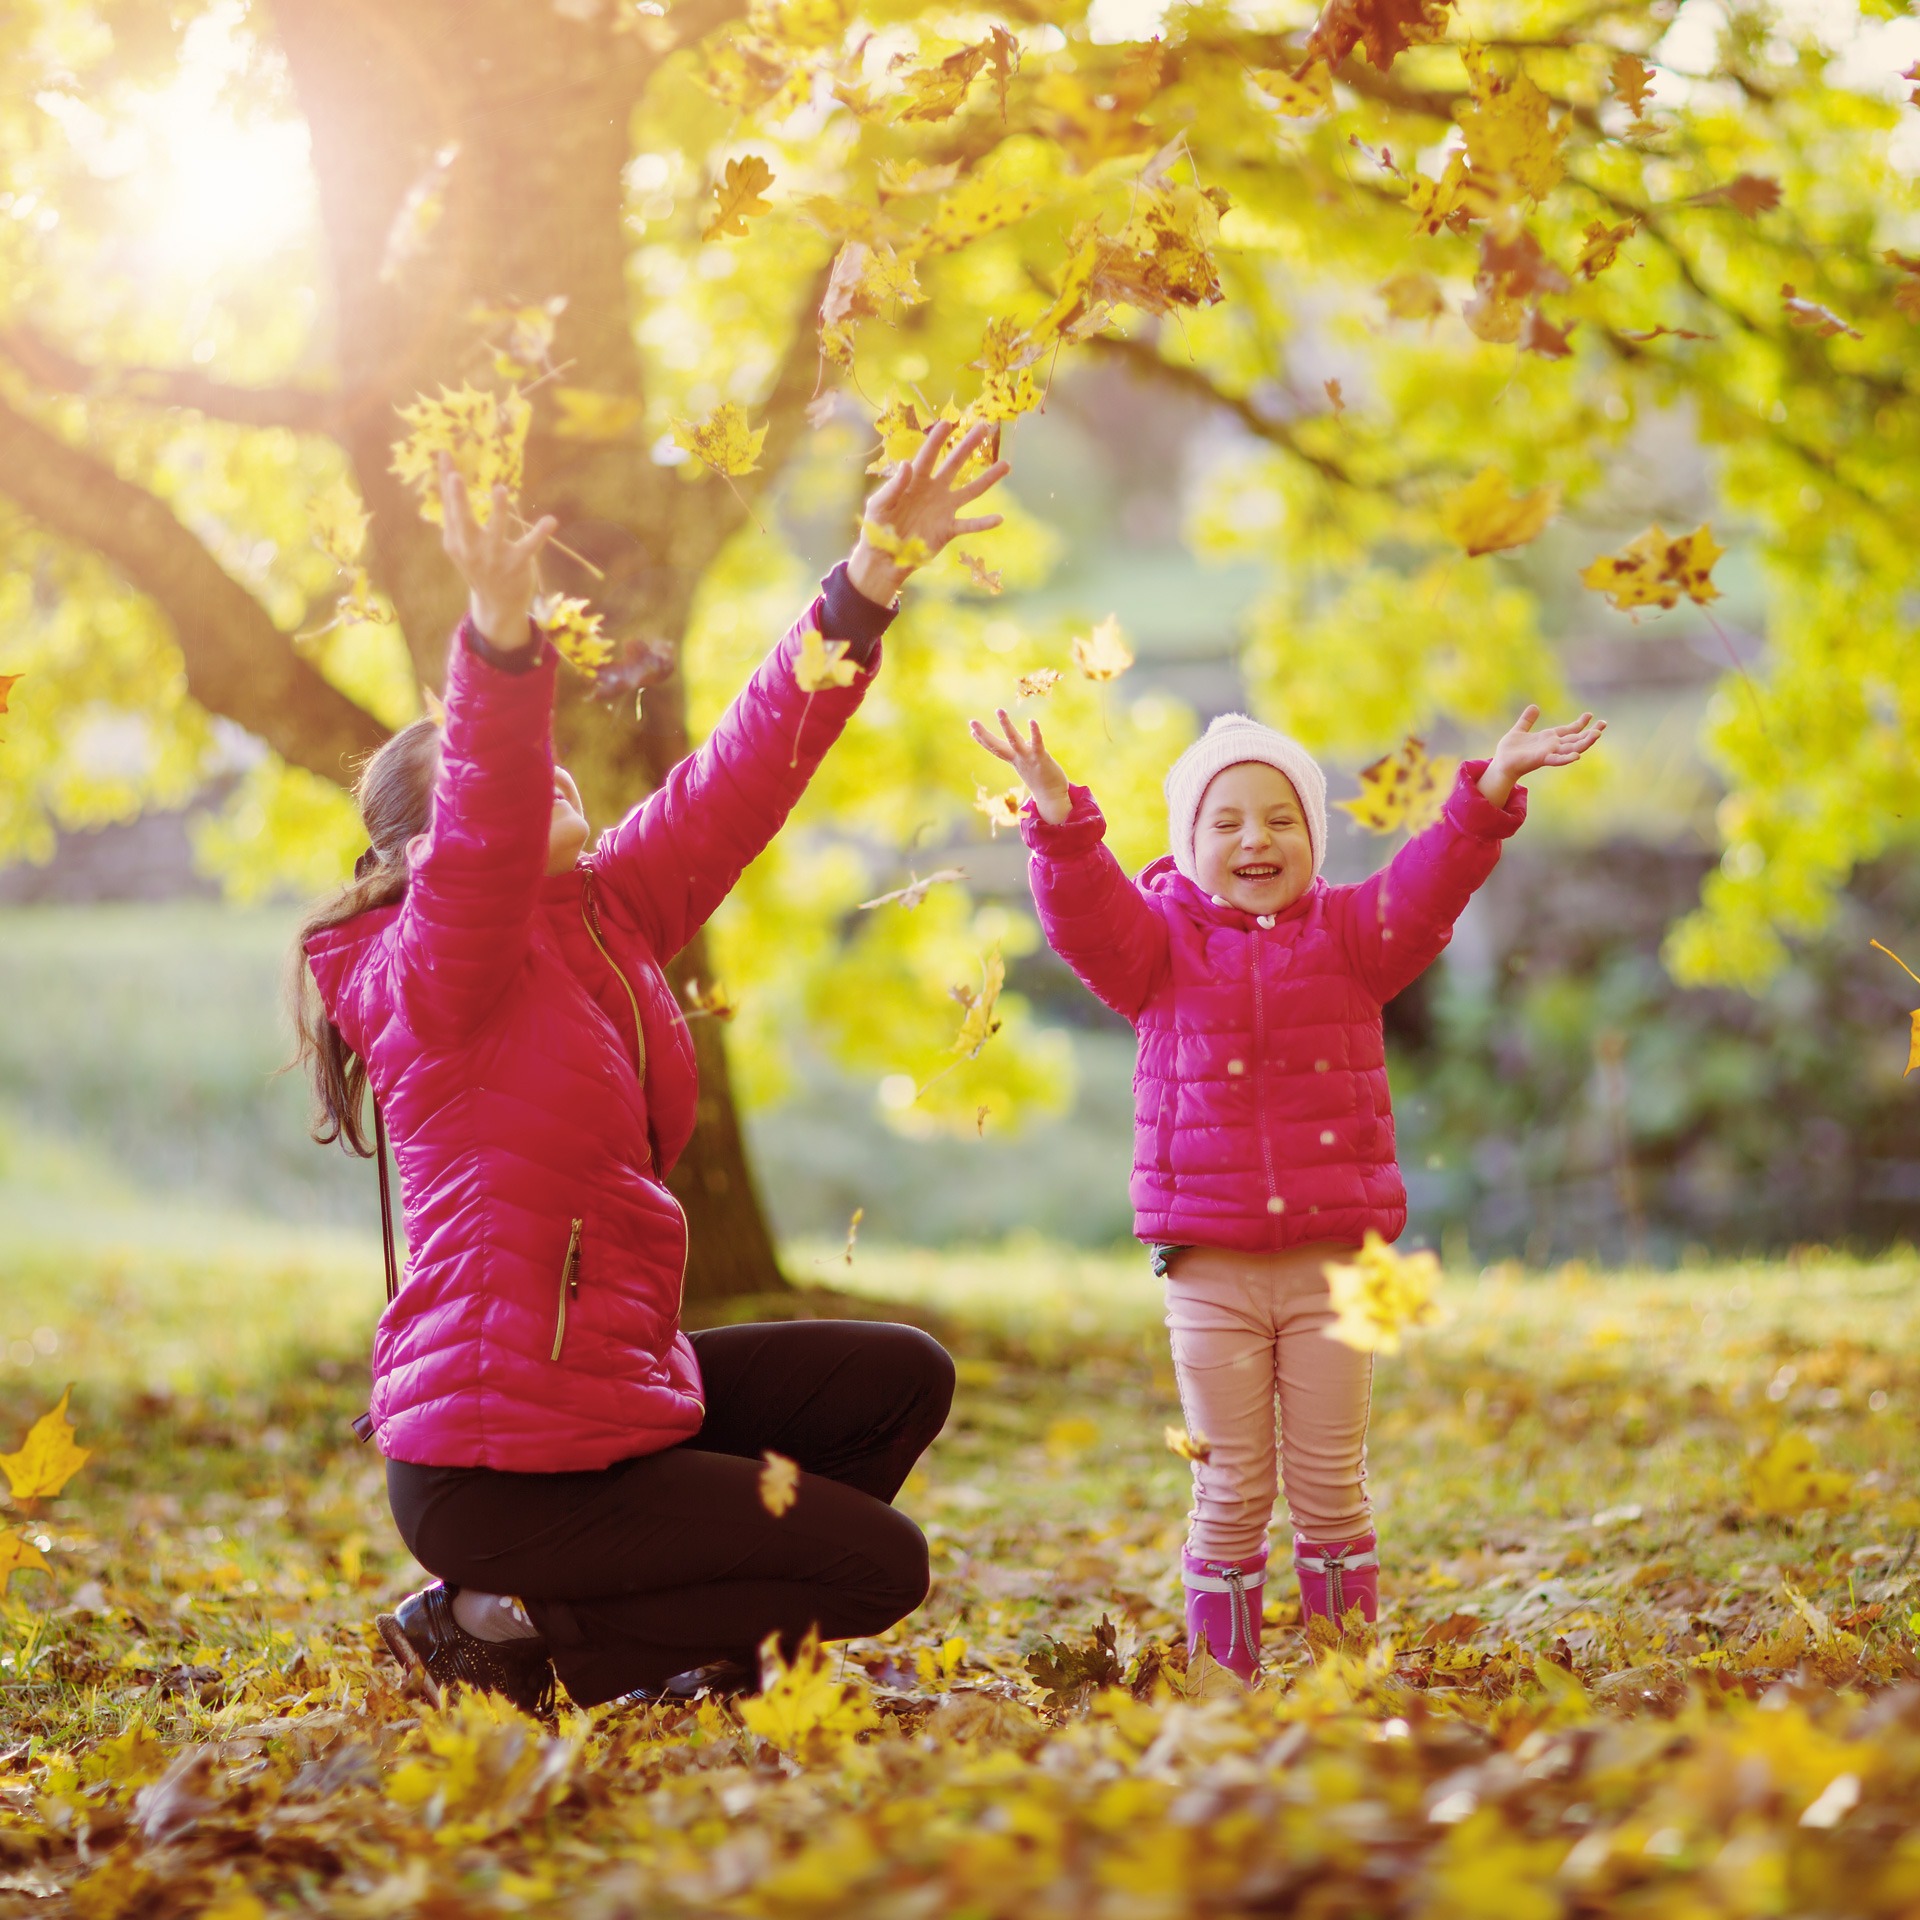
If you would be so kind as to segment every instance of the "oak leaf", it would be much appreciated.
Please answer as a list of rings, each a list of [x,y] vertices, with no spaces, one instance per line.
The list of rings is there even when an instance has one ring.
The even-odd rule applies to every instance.
[[[1089,635],[1075,637],[1071,644],[1071,657],[1074,665],[1084,677],[1097,683],[1110,682],[1135,664],[1135,656],[1123,639],[1117,615],[1110,615],[1095,626]]]
[[[1642,606],[1674,607],[1683,595],[1702,606],[1720,596],[1711,579],[1712,568],[1725,551],[1714,542],[1709,522],[1689,534],[1672,537],[1655,524],[1616,553],[1599,556],[1579,575],[1584,585],[1605,595],[1617,610],[1626,611]]]
[[[1637,119],[1641,117],[1644,105],[1653,77],[1653,70],[1632,52],[1620,52],[1612,61],[1609,78],[1615,95]]]
[[[1328,0],[1308,38],[1304,65],[1318,59],[1334,70],[1357,47],[1363,47],[1372,66],[1384,73],[1407,47],[1430,42],[1442,36],[1453,0]]]
[[[775,1518],[783,1517],[797,1503],[800,1470],[793,1460],[773,1450],[765,1450],[762,1455],[763,1465],[757,1481],[758,1498],[766,1511]]]
[[[1383,834],[1404,830],[1417,834],[1440,816],[1458,770],[1459,760],[1449,757],[1428,757],[1423,740],[1409,735],[1400,749],[1368,765],[1359,772],[1360,792],[1354,799],[1335,803],[1368,832]]]
[[[858,319],[882,316],[898,306],[918,304],[923,298],[911,257],[898,254],[884,243],[848,240],[836,254],[820,309],[820,337],[823,352],[832,364],[851,370],[854,358],[852,326]]]
[[[861,670],[859,664],[847,657],[850,643],[843,640],[825,640],[818,626],[809,625],[802,631],[800,652],[795,664],[795,680],[801,691],[810,695],[831,687],[846,687],[852,684]]]
[[[770,165],[758,155],[750,154],[727,159],[722,179],[714,187],[715,209],[700,233],[703,240],[709,241],[728,236],[745,237],[749,220],[772,210],[764,195],[775,179]]]
[[[974,585],[987,595],[998,596],[1003,590],[1003,576],[1001,572],[989,568],[982,559],[964,550],[957,550],[956,558]]]
[[[1540,533],[1559,508],[1559,490],[1549,485],[1520,495],[1511,494],[1505,474],[1491,466],[1441,502],[1441,522],[1447,535],[1471,557],[1526,545]]]
[[[1439,1260],[1429,1250],[1402,1255],[1370,1228],[1354,1262],[1325,1264],[1331,1302],[1337,1317],[1325,1335],[1360,1351],[1398,1352],[1404,1329],[1430,1324],[1440,1317],[1435,1293],[1440,1277]]]
[[[671,424],[673,442],[724,477],[738,477],[755,471],[768,428],[750,429],[746,412],[737,402],[723,402],[705,420],[698,423],[677,419]]]
[[[1510,69],[1484,49],[1470,47],[1461,51],[1473,97],[1456,108],[1473,174],[1504,198],[1510,188],[1537,202],[1547,197],[1564,173],[1561,151],[1566,135],[1566,122],[1552,120],[1548,99],[1516,61]]]
[[[69,1385],[57,1404],[32,1425],[17,1453],[0,1453],[0,1472],[4,1472],[13,1500],[23,1502],[56,1496],[91,1457],[92,1450],[78,1447],[74,1442],[74,1427],[66,1416],[72,1390]]]
[[[1059,1708],[1083,1707],[1097,1691],[1120,1684],[1125,1674],[1118,1653],[1117,1631],[1104,1613],[1100,1623],[1084,1641],[1075,1642],[1046,1635],[1025,1661],[1026,1672],[1046,1694],[1048,1706]]]

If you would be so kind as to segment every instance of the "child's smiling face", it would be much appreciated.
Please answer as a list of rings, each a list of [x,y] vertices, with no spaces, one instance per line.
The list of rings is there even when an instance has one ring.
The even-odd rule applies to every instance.
[[[1214,777],[1203,794],[1195,829],[1194,869],[1201,887],[1232,906],[1255,915],[1275,914],[1299,898],[1312,882],[1314,867],[1310,832],[1296,790],[1283,773],[1265,762],[1251,761],[1230,765]]]

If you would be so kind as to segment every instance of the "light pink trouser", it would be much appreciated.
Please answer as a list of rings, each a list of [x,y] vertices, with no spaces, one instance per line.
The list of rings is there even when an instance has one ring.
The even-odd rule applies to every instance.
[[[1372,1521],[1365,1486],[1365,1446],[1371,1386],[1371,1356],[1327,1337],[1323,1330],[1335,1319],[1323,1270],[1326,1261],[1351,1258],[1351,1247],[1323,1243],[1268,1254],[1190,1246],[1172,1255],[1166,1285],[1166,1320],[1187,1428],[1210,1442],[1210,1458],[1194,1465],[1188,1546],[1197,1555],[1214,1560],[1242,1559],[1264,1552],[1276,1490],[1276,1403],[1285,1495],[1296,1531],[1317,1542],[1340,1542],[1368,1532]]]

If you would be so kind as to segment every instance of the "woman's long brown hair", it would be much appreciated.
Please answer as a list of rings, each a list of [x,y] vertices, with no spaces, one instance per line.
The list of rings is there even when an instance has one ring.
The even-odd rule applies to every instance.
[[[339,1141],[345,1150],[366,1158],[374,1155],[363,1118],[367,1070],[330,1017],[311,974],[305,948],[312,935],[404,898],[409,880],[407,845],[430,825],[433,784],[439,768],[441,737],[435,721],[422,719],[397,732],[365,762],[354,793],[371,844],[356,864],[353,880],[304,918],[288,958],[285,995],[297,1046],[293,1064],[308,1068],[312,1085],[311,1136],[322,1145]]]

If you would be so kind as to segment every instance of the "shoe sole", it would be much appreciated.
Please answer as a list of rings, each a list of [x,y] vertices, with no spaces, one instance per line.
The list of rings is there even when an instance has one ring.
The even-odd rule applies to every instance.
[[[376,1627],[385,1645],[403,1671],[403,1693],[420,1695],[436,1710],[445,1706],[444,1690],[428,1671],[393,1613],[376,1615]]]

